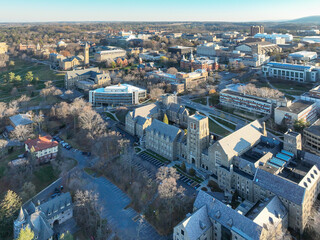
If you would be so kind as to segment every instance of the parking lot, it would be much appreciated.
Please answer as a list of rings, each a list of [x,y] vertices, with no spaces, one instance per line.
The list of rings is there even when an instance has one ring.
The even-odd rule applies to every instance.
[[[178,180],[178,182],[186,188],[190,188],[196,189],[200,187],[200,184],[193,180],[189,178],[178,172],[176,173],[178,173],[180,177]],[[140,158],[141,158],[144,160],[149,162],[158,168],[163,167],[161,166],[165,166],[168,164],[165,164],[157,159],[151,156],[145,152],[143,152],[139,154]],[[152,176],[151,178],[153,178]],[[189,187],[186,187],[187,186]]]

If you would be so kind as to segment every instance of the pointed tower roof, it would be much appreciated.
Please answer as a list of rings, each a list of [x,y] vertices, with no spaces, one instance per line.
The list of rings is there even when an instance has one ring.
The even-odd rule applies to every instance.
[[[193,61],[194,61],[194,59],[193,52],[191,50],[190,56],[190,60]]]
[[[18,218],[18,221],[21,222],[25,220],[25,215],[23,210],[21,206]]]

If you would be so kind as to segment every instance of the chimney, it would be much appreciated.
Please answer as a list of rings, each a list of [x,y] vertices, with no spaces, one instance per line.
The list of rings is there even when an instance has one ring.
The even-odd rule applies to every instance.
[[[264,121],[263,123],[263,135],[266,136],[267,136],[266,125]]]

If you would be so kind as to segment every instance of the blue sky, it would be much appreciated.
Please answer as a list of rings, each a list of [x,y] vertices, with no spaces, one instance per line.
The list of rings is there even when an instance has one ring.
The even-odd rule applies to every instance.
[[[278,20],[287,19],[291,19],[314,15],[320,15],[320,0],[162,0],[158,1],[154,0],[49,0],[0,0],[0,22],[64,21],[240,21]]]

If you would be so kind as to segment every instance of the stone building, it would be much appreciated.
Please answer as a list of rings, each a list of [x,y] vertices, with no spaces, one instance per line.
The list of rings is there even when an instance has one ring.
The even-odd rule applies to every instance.
[[[102,71],[99,70],[99,68],[88,68],[86,69],[78,70],[74,70],[66,72],[65,77],[65,88],[68,89],[76,88],[76,87],[83,90],[89,90],[95,88],[99,86],[103,86],[107,85],[111,83],[111,79],[109,73]]]
[[[304,129],[303,134],[303,145],[304,149],[310,152],[315,154],[320,155],[320,119],[319,119],[310,126]]]
[[[179,149],[178,145],[183,141],[185,135],[184,131],[172,125],[170,125],[156,119],[154,119],[151,124],[151,125],[146,128],[145,133],[145,147],[162,156],[172,161],[176,160],[179,156],[179,152],[177,150]]]
[[[73,218],[73,205],[71,196],[69,192],[62,192],[56,188],[58,184],[61,184],[61,179],[59,179],[28,201],[21,207],[20,212],[18,218],[14,222],[14,240],[18,237],[22,228],[29,227],[33,231],[35,235],[34,239],[43,240],[52,240],[55,234],[54,227],[61,225]]]

